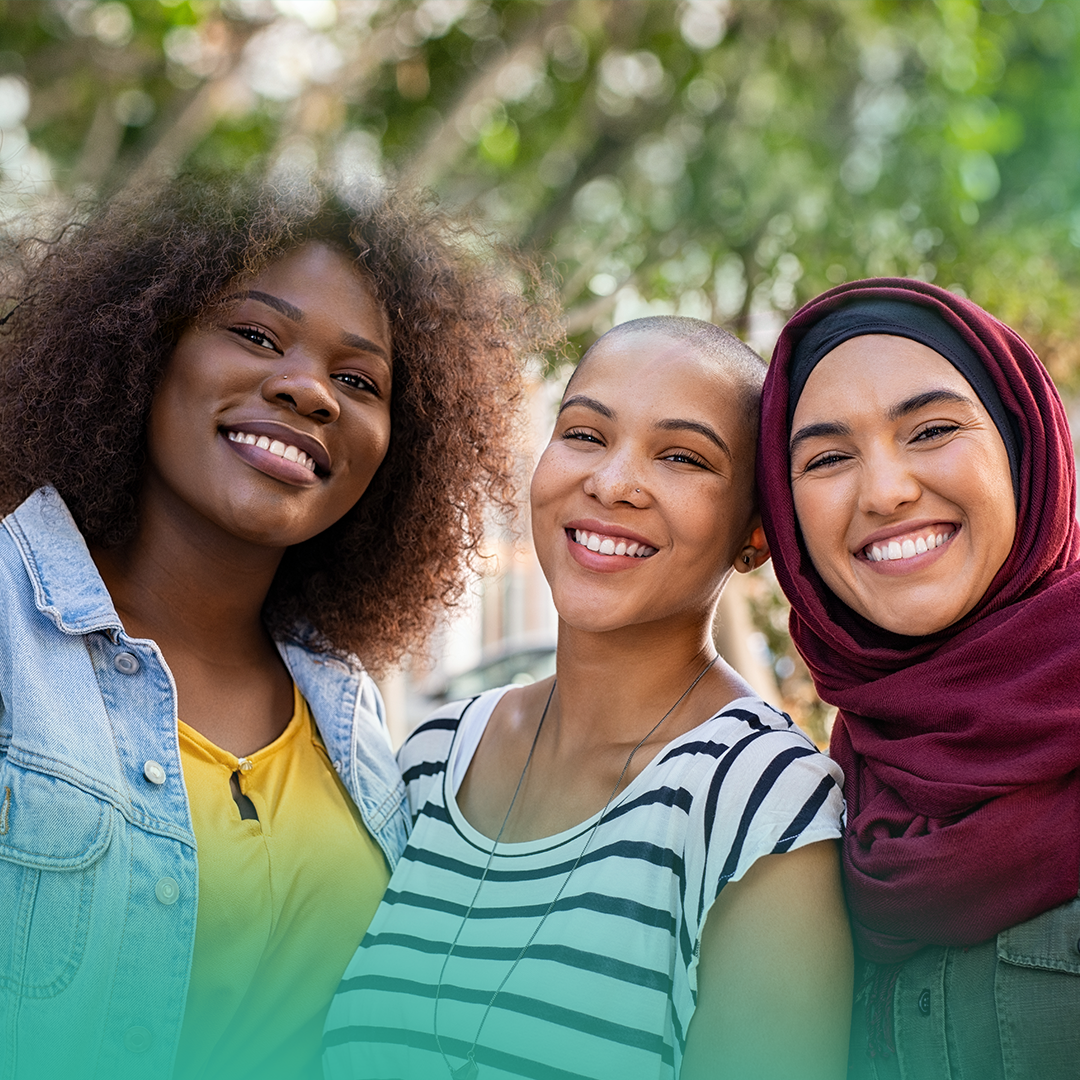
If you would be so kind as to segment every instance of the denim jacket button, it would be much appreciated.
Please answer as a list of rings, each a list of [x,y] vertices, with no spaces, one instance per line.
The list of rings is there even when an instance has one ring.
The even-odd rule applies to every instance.
[[[144,1027],[138,1026],[133,1026],[124,1033],[123,1041],[127,1050],[136,1054],[142,1054],[150,1048],[153,1038],[150,1031]]]
[[[120,652],[114,658],[113,663],[116,670],[122,674],[127,675],[133,675],[138,672],[140,665],[138,658],[133,654],[129,652]]]
[[[179,897],[179,886],[175,879],[165,876],[158,880],[155,889],[155,893],[158,900],[164,905],[169,906],[175,903]]]
[[[143,773],[146,779],[153,784],[160,785],[164,783],[167,777],[165,770],[162,765],[153,760],[149,760],[144,763]]]

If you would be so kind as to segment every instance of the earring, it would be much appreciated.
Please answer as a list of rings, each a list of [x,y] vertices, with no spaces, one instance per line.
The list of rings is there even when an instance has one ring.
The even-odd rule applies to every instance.
[[[750,556],[747,553],[742,556],[743,565],[750,566],[751,560]]]

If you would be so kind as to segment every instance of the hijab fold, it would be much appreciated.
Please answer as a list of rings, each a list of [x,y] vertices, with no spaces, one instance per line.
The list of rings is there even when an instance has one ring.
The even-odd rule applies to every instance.
[[[1073,448],[1065,410],[1047,371],[1020,336],[969,301],[922,281],[874,279],[845,284],[816,298],[794,315],[781,333],[765,385],[758,467],[764,520],[778,579],[792,606],[790,630],[823,699],[839,708],[831,749],[846,776],[845,879],[855,929],[863,955],[883,963],[901,960],[926,944],[971,945],[1076,896],[1080,879],[1080,560]],[[869,301],[897,301],[924,309],[955,333],[985,371],[1015,433],[1014,483],[1018,499],[1017,533],[1011,553],[974,610],[953,626],[926,637],[906,637],[886,631],[855,613],[830,593],[810,561],[800,537],[791,494],[788,443],[793,354],[830,313]]]

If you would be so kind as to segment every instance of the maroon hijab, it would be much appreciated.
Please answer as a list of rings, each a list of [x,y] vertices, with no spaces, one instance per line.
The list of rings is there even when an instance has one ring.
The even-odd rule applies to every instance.
[[[883,963],[900,960],[927,944],[973,944],[1078,895],[1080,868],[1080,536],[1076,516],[1073,450],[1065,409],[1046,370],[1022,338],[976,305],[933,285],[907,279],[874,279],[848,283],[822,294],[797,312],[781,333],[765,385],[758,465],[765,526],[778,579],[792,606],[790,630],[823,699],[839,708],[831,750],[846,776],[845,881],[855,929],[864,956]],[[1018,521],[1013,550],[976,608],[952,627],[925,637],[905,637],[885,631],[851,611],[825,586],[805,553],[794,512],[789,473],[788,393],[792,351],[805,333],[830,312],[857,299],[903,300],[930,308],[957,330],[988,371],[1019,436]]]

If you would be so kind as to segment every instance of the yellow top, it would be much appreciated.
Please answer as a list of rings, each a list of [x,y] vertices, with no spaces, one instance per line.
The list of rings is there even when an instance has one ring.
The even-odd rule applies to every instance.
[[[331,765],[305,700],[296,688],[293,719],[273,743],[244,759],[225,752],[181,721],[179,728],[181,758],[198,848],[198,910],[190,988],[177,1057],[176,1078],[209,1077],[322,1080],[320,1037],[329,1002],[384,893],[389,877],[385,859]],[[233,773],[259,818],[243,818],[229,786]]]

